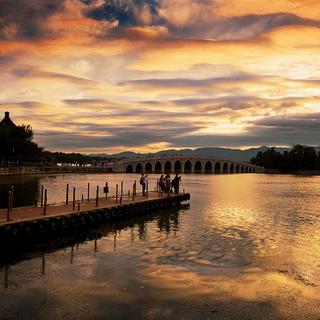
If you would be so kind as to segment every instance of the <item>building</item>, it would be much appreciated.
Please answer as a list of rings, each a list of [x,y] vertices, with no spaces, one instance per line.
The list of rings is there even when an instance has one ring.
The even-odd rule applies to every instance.
[[[6,129],[15,128],[16,126],[14,122],[12,121],[10,117],[10,113],[7,111],[6,113],[5,111],[5,115],[4,117],[0,123],[0,129]]]

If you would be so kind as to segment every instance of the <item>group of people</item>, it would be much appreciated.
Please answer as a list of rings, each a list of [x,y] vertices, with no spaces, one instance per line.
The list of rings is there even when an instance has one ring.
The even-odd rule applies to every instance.
[[[173,192],[176,194],[178,194],[181,180],[181,176],[178,175],[178,174],[171,180],[170,174],[168,173],[165,175],[161,175],[161,176],[158,183],[159,185],[159,189],[161,192],[165,192],[168,193]]]
[[[159,190],[160,192],[169,193],[170,193],[174,192],[175,194],[179,194],[180,182],[181,182],[181,178],[182,177],[177,174],[175,176],[172,180],[169,173],[165,174],[167,175],[161,175],[160,179],[158,180],[158,184]],[[142,192],[143,196],[145,196],[147,191],[146,191],[148,183],[148,175],[142,173],[140,179],[140,184],[142,188]]]

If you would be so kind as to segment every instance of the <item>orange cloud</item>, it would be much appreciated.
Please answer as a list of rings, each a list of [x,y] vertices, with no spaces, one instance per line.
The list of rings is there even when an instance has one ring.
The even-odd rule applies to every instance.
[[[263,14],[269,14],[282,12],[291,13],[298,15],[305,18],[314,19],[320,19],[319,1],[315,0],[271,0],[267,1],[245,0],[238,1],[236,0],[231,0],[227,1],[221,0],[214,1],[216,9],[217,14],[225,16],[240,16],[254,14],[262,15]]]

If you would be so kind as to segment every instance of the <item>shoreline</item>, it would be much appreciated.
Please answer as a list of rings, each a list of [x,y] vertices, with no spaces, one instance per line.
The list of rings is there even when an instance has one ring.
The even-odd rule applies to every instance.
[[[50,174],[55,174],[78,173],[82,173],[80,174],[86,173],[90,174],[99,173],[112,173],[112,170],[110,168],[102,167],[0,167],[0,176],[12,176],[27,175]]]
[[[111,168],[101,167],[60,167],[0,167],[0,177],[11,176],[26,176],[56,174],[94,174],[117,173],[119,172],[114,172]],[[278,170],[274,169],[266,169],[262,172],[256,173],[257,174],[266,174],[287,175],[310,176],[316,176],[320,175],[320,170],[302,170],[290,172],[282,172]],[[204,175],[213,175],[218,173],[198,173]],[[180,174],[192,174],[190,173],[185,173],[181,172]],[[232,173],[228,173],[227,175],[232,175]],[[222,172],[217,175],[223,174]]]
[[[313,176],[320,175],[320,170],[301,170],[289,172],[283,172],[278,170],[272,169],[264,169],[266,170],[262,173],[269,174],[273,174],[290,175],[307,176]]]

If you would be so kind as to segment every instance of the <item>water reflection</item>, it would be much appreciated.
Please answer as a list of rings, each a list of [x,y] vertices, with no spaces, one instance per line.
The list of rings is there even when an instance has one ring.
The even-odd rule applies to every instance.
[[[35,204],[39,196],[40,177],[36,176],[0,176],[0,208],[7,208],[8,202],[8,192],[13,185],[14,190],[13,207],[36,205]]]
[[[32,259],[39,256],[42,256],[42,274],[45,274],[45,255],[47,254],[59,252],[60,249],[70,248],[70,264],[73,264],[75,252],[79,250],[79,246],[87,243],[87,241],[93,242],[93,252],[95,255],[98,251],[98,240],[103,238],[112,237],[113,235],[113,250],[115,253],[117,246],[117,236],[120,237],[122,231],[126,231],[130,228],[130,242],[133,243],[138,239],[142,241],[146,239],[147,233],[147,227],[149,222],[155,223],[158,227],[159,232],[169,232],[173,223],[175,230],[178,230],[179,216],[179,211],[176,209],[171,210],[156,212],[147,216],[142,216],[131,219],[127,219],[120,221],[109,222],[105,225],[98,228],[92,228],[85,231],[81,231],[81,236],[77,232],[73,234],[70,233],[67,238],[62,239],[58,239],[49,243],[47,241],[43,243],[38,242],[36,246],[28,249],[24,248],[22,252],[0,252],[0,268],[16,264],[27,259]],[[190,205],[184,205],[180,208],[188,209]]]
[[[190,207],[106,226],[55,243],[47,250],[39,249],[23,256],[2,259],[0,275],[3,283],[0,293],[1,315],[9,319],[45,319],[48,313],[55,319],[69,318],[86,319],[181,319],[317,319],[320,311],[320,218],[318,214],[320,210],[320,177],[310,177],[250,175],[227,175],[199,176],[183,176],[184,185],[192,195]],[[62,198],[65,191],[59,192],[71,176],[51,178],[43,177],[40,183],[50,185],[52,199]],[[85,188],[88,180],[93,184],[104,184],[106,176],[93,176],[77,177],[77,189]],[[109,175],[107,180],[114,182],[127,179],[125,175]]]

